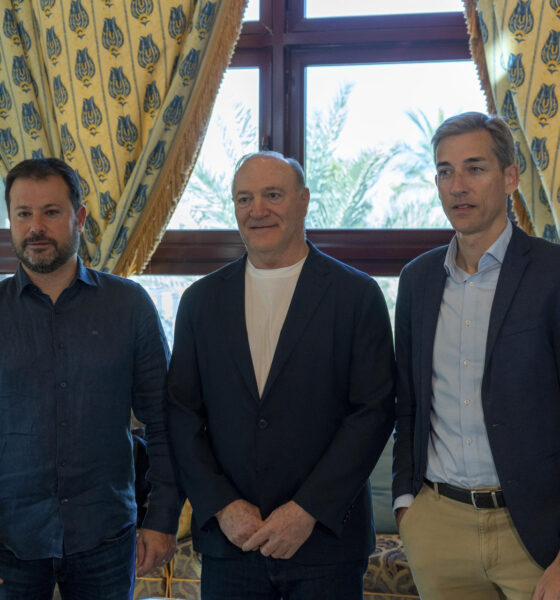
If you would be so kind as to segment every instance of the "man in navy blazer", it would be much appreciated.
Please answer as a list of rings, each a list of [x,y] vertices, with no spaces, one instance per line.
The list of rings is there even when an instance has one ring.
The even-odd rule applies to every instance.
[[[436,182],[443,208],[456,233],[449,246],[433,250],[411,262],[401,273],[396,313],[397,405],[393,493],[400,531],[420,594],[426,600],[468,599],[553,600],[560,596],[560,246],[529,236],[510,223],[506,215],[506,197],[516,189],[519,177],[512,136],[503,120],[478,113],[467,113],[445,120],[432,139],[436,169]]]
[[[382,292],[371,278],[323,254],[305,240],[304,221],[310,196],[298,163],[277,153],[261,152],[244,157],[236,168],[232,191],[236,217],[248,254],[194,284],[184,293],[178,312],[168,388],[171,442],[177,462],[180,486],[193,505],[193,546],[202,553],[202,595],[204,600],[301,599],[337,600],[362,598],[363,574],[375,543],[369,476],[394,426],[393,350],[389,318]]]

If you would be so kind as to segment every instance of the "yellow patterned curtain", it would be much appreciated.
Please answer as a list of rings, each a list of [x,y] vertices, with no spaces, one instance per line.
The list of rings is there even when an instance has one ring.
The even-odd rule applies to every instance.
[[[514,200],[514,208],[521,226],[529,232],[555,242],[560,242],[560,121],[558,100],[560,77],[560,0],[464,0],[471,42],[471,49],[487,99],[489,112],[497,113],[507,121],[514,135],[517,161],[521,172],[519,194]]]
[[[197,156],[223,73],[228,65],[239,33],[246,0],[0,0],[0,176],[24,158],[55,156],[65,159],[78,173],[88,214],[80,248],[82,260],[95,268],[124,275],[141,272],[158,243],[185,186]]]

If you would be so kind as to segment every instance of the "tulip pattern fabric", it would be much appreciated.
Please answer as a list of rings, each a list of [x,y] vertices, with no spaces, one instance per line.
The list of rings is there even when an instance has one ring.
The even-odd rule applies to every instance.
[[[501,115],[511,128],[515,139],[516,159],[520,169],[520,201],[514,206],[520,222],[528,231],[553,242],[560,242],[560,124],[559,105],[560,83],[560,0],[477,0],[475,12],[475,0],[465,0],[467,19],[471,36],[471,47],[488,101],[489,111]],[[475,14],[476,20],[468,19]]]
[[[0,176],[24,158],[55,156],[64,159],[77,171],[88,213],[79,253],[88,266],[125,275],[141,272],[159,240],[192,170],[221,80],[238,37],[246,0],[0,0]]]

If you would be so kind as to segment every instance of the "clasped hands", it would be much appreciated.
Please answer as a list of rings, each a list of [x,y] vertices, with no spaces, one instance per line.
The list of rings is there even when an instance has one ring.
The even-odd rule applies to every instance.
[[[260,550],[262,555],[280,559],[290,559],[295,553],[308,538],[312,532],[316,519],[295,502],[290,501],[278,507],[263,521],[259,508],[245,500],[239,499],[229,504],[215,515],[222,531],[229,541],[246,552]]]

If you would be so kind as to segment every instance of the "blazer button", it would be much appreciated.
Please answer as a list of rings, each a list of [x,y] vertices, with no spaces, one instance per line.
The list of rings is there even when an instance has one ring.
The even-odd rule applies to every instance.
[[[267,420],[263,418],[262,418],[258,421],[258,425],[259,429],[263,430],[267,428],[269,424]]]

